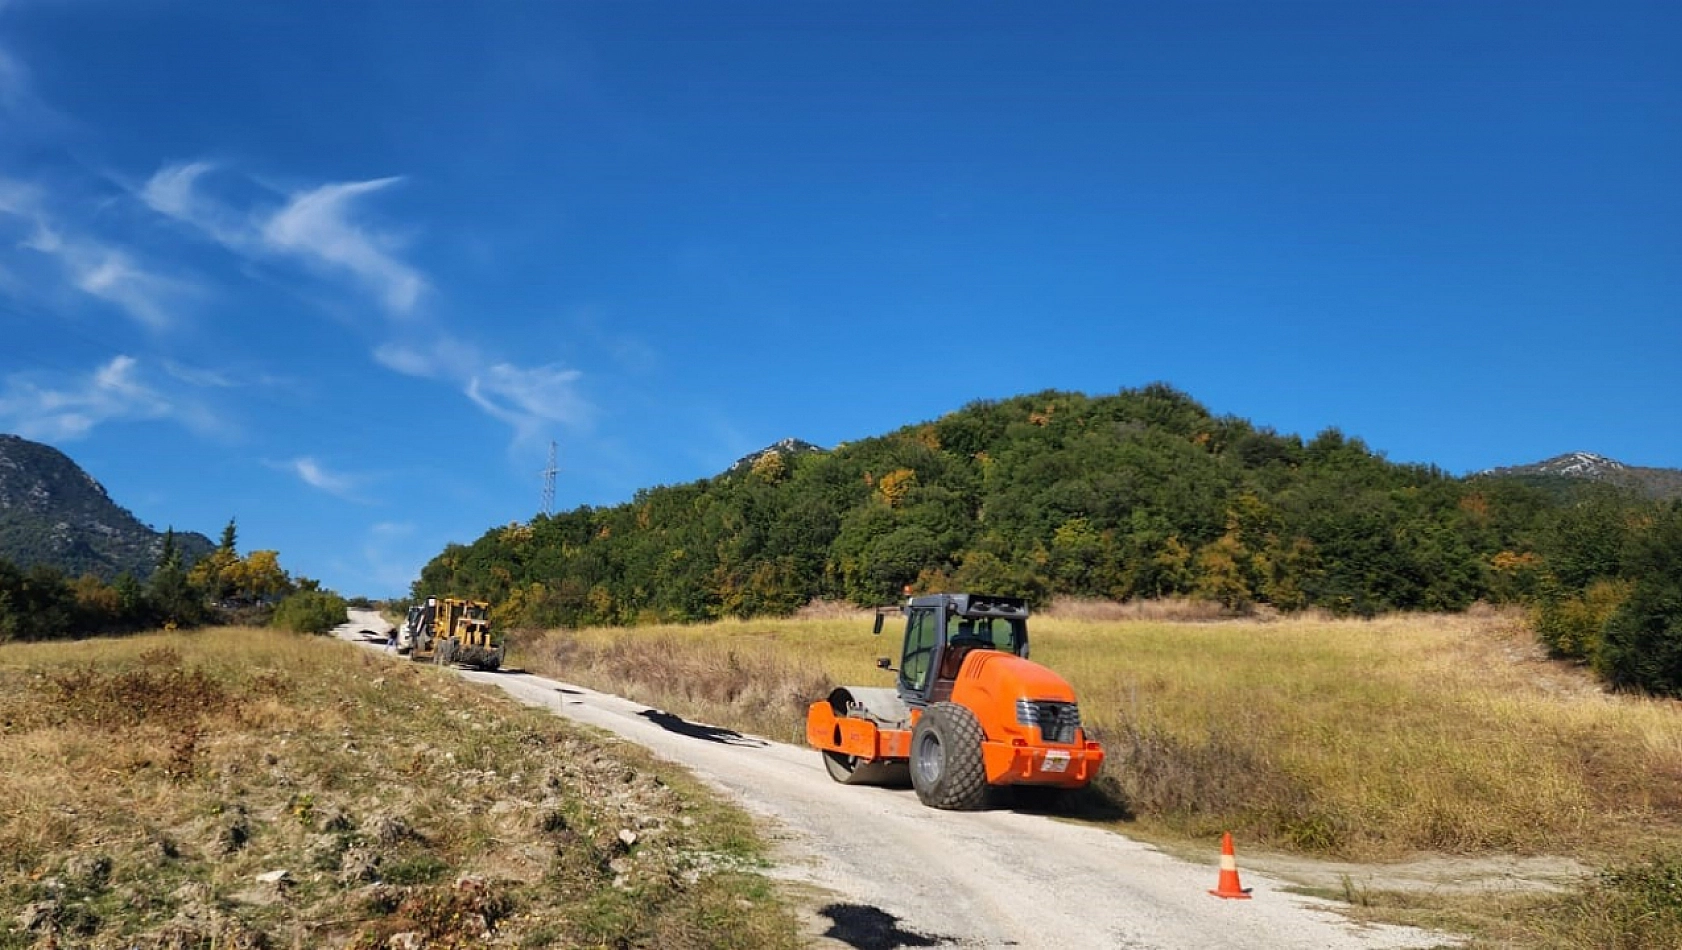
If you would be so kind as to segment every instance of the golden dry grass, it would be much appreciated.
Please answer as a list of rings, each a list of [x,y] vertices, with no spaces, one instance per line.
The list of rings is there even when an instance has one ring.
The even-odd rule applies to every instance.
[[[794,923],[753,867],[762,859],[748,818],[640,750],[587,737],[551,716],[468,686],[442,670],[364,651],[342,642],[270,630],[231,629],[0,648],[0,886],[0,948],[50,946],[113,948],[304,946],[375,950],[418,938],[435,947],[482,946],[490,929],[498,946],[794,946]],[[258,876],[278,868],[288,873],[285,884],[264,884]],[[634,849],[622,839],[623,828],[638,831]]]
[[[1363,859],[1392,859],[1415,852],[1616,855],[1679,840],[1673,815],[1682,801],[1682,716],[1673,702],[1605,694],[1579,672],[1541,659],[1520,617],[1494,612],[1355,620],[1312,618],[1188,623],[1078,619],[1091,611],[1054,611],[1033,621],[1034,657],[1068,678],[1081,698],[1083,717],[1111,754],[1101,789],[1128,813],[1131,829],[1170,838],[1203,838],[1229,828],[1256,842],[1291,850]],[[558,632],[524,640],[515,662],[598,688],[622,692],[693,718],[798,742],[804,706],[838,683],[889,685],[873,658],[898,652],[896,631],[872,641],[868,613],[836,617]]]
[[[1082,697],[1084,714],[1117,753],[1115,780],[1143,819],[1191,836],[1239,827],[1264,840],[1310,850],[1365,858],[1394,857],[1415,851],[1541,853],[1619,851],[1664,824],[1682,797],[1682,720],[1674,703],[1604,694],[1580,675],[1540,659],[1526,630],[1510,615],[1471,614],[1453,617],[1395,617],[1369,621],[1299,620],[1268,623],[1069,625],[1053,620],[1040,625],[1037,656],[1069,678]],[[1183,760],[1204,765],[1175,776],[1179,793],[1147,796]],[[1214,789],[1208,797],[1184,788],[1202,783]]]

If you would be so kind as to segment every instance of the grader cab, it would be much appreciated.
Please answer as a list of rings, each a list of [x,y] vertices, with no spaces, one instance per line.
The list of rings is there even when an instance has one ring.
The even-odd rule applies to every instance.
[[[1085,735],[1073,689],[1059,675],[1028,659],[1028,606],[1019,598],[971,594],[933,594],[909,598],[899,610],[905,615],[905,630],[898,667],[885,657],[877,665],[897,675],[895,688],[842,686],[808,708],[807,742],[821,751],[830,776],[842,784],[912,784],[923,804],[942,809],[981,808],[992,789],[1009,786],[1043,798],[1086,786],[1097,774],[1105,757],[1100,745]],[[882,630],[883,613],[877,612],[876,633]]]

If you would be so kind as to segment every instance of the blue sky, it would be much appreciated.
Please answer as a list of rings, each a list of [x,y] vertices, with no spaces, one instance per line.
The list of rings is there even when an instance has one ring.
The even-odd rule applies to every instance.
[[[785,436],[831,446],[944,414],[972,401],[1054,388],[1100,394],[1165,380],[1221,413],[1306,436],[1335,425],[1398,461],[1434,463],[1456,474],[1586,449],[1634,464],[1682,467],[1673,421],[1682,397],[1682,10],[1674,3],[1282,2],[1189,3],[575,2],[0,0],[0,428],[62,448],[146,523],[211,534],[237,517],[241,549],[276,548],[285,567],[347,594],[398,595],[441,547],[537,512],[550,441],[559,444],[556,508],[621,503],[642,487],[700,479]]]

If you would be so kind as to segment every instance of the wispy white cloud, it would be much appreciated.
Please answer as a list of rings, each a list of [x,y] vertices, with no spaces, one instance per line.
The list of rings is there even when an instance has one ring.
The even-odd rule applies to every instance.
[[[252,372],[234,368],[219,368],[191,365],[170,359],[166,359],[161,362],[163,372],[173,379],[197,388],[223,390],[259,387],[264,388],[289,388],[296,386],[296,381],[280,375],[260,372]]]
[[[0,46],[0,109],[7,113],[17,112],[28,100],[28,77],[21,62],[4,48]],[[0,10],[4,9],[5,4],[0,1]]]
[[[226,372],[214,369],[190,366],[166,359],[162,365],[164,371],[171,377],[182,382],[202,388],[224,389],[235,388],[240,384],[233,376]]]
[[[153,330],[166,330],[174,325],[183,301],[194,293],[190,286],[178,280],[144,269],[127,252],[91,241],[80,240],[61,245],[60,257],[77,287],[84,292],[114,305],[139,322]]]
[[[126,317],[155,332],[176,328],[183,313],[202,295],[197,283],[148,260],[135,242],[120,240],[89,206],[90,199],[102,208],[110,197],[106,192],[89,199],[93,190],[108,191],[108,183],[86,181],[46,188],[39,184],[0,177],[0,226],[21,221],[20,227],[7,227],[9,237],[21,230],[25,237],[0,244],[0,263],[11,276],[0,289],[8,295],[72,300],[70,289],[114,307]],[[35,94],[24,62],[0,44],[0,140],[26,145],[37,143],[60,147],[65,133],[74,125]],[[6,10],[8,0],[0,0],[0,14]]]
[[[141,364],[133,357],[121,354],[95,369],[87,377],[59,387],[45,386],[20,373],[7,377],[0,391],[0,426],[25,437],[67,442],[85,436],[98,426],[111,421],[173,420],[203,434],[226,434],[228,426],[207,409],[189,399],[169,393],[146,380]]]
[[[309,191],[294,194],[288,204],[264,224],[261,235],[268,246],[350,272],[381,297],[389,311],[403,315],[413,310],[427,284],[419,273],[396,257],[393,251],[398,242],[394,238],[363,228],[352,219],[352,205],[359,196],[384,189],[402,180],[394,177],[369,181],[325,185]]]
[[[590,407],[577,390],[581,372],[552,365],[524,369],[500,362],[468,377],[465,393],[485,412],[514,428],[517,442],[535,441],[555,423],[570,425],[580,424],[589,417]]]
[[[443,375],[442,370],[447,364],[440,356],[438,344],[422,348],[410,342],[388,342],[375,348],[373,355],[378,363],[398,373],[421,378],[432,378]]]
[[[0,213],[31,220],[35,219],[41,200],[41,192],[38,186],[6,178],[0,178]]]
[[[387,189],[403,180],[399,177],[327,184],[290,193],[279,207],[238,209],[206,195],[200,182],[216,168],[206,161],[168,165],[156,172],[137,193],[143,202],[157,212],[186,223],[236,253],[252,258],[290,257],[318,269],[351,277],[379,299],[388,315],[403,317],[413,312],[429,287],[425,276],[399,256],[403,242],[393,234],[379,230],[359,219],[357,203],[363,196]]]
[[[93,237],[71,231],[59,223],[47,209],[44,194],[38,186],[0,178],[0,214],[22,221],[28,233],[15,248],[40,254],[56,261],[70,285],[87,295],[112,305],[130,318],[155,332],[170,329],[178,323],[178,318],[201,294],[196,286],[180,278],[159,272],[138,261],[128,250]]]
[[[49,106],[35,93],[29,69],[21,58],[4,46],[0,44],[0,133],[10,142],[51,140],[73,126],[70,121]],[[4,14],[8,6],[8,0],[0,0],[0,15]]]
[[[286,467],[310,486],[336,496],[350,498],[355,488],[355,480],[346,475],[330,472],[312,457],[304,456],[295,458],[286,463]]]
[[[203,161],[172,164],[159,169],[136,193],[152,210],[187,224],[235,253],[252,260],[298,259],[314,267],[351,277],[375,295],[388,316],[402,320],[403,339],[379,345],[372,354],[378,363],[403,375],[450,382],[483,411],[513,428],[518,443],[537,439],[556,424],[575,427],[587,425],[593,409],[581,393],[581,372],[556,365],[524,367],[486,357],[476,348],[435,327],[416,311],[430,288],[425,275],[399,257],[402,242],[363,221],[358,203],[403,181],[398,177],[327,184],[290,193],[278,208],[240,208],[211,195],[216,165]]]
[[[203,231],[217,242],[236,249],[249,245],[254,239],[247,225],[234,213],[215,202],[201,198],[194,188],[199,178],[215,169],[210,163],[194,162],[164,167],[154,174],[138,192],[141,201],[158,213],[184,222]]]
[[[442,334],[423,341],[388,342],[374,350],[377,362],[397,372],[421,378],[442,379],[460,386],[464,394],[483,411],[513,428],[516,444],[541,442],[557,425],[575,429],[589,426],[596,410],[582,392],[583,372],[556,364],[526,368],[487,359],[473,346]]]
[[[406,596],[425,565],[428,555],[419,552],[437,551],[449,542],[446,537],[422,537],[417,524],[397,522],[380,522],[368,526],[357,532],[362,539],[360,547],[343,546],[335,548],[327,564],[342,586],[347,583],[354,586],[340,588],[339,592],[381,598]]]

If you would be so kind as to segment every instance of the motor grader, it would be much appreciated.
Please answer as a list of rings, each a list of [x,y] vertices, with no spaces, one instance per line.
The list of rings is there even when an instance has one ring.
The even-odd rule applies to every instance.
[[[948,592],[911,597],[898,610],[905,615],[905,631],[898,668],[885,656],[877,666],[897,675],[895,688],[842,686],[808,708],[807,742],[820,750],[830,777],[843,784],[904,785],[908,779],[923,804],[940,809],[967,810],[981,807],[995,788],[1014,787],[1022,796],[1048,802],[1066,791],[1084,787],[1097,775],[1105,756],[1100,744],[1086,737],[1073,690],[1059,675],[1028,659],[1028,608],[1021,598]],[[874,632],[881,632],[886,608],[877,612]]]
[[[415,661],[430,660],[440,665],[461,664],[489,671],[498,670],[504,657],[503,645],[492,640],[487,602],[452,598],[429,597],[425,601],[410,608],[397,643],[398,652],[407,654]]]

